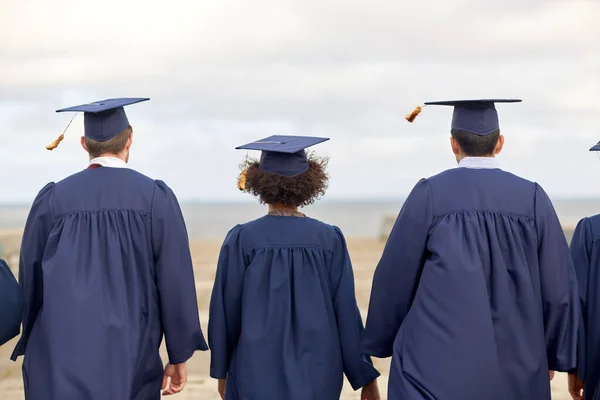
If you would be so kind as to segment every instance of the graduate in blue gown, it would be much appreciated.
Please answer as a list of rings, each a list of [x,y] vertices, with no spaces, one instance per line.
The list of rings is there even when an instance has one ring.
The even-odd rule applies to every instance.
[[[549,371],[570,371],[576,364],[576,338],[579,313],[577,283],[566,239],[550,199],[540,185],[502,170],[494,156],[501,151],[504,140],[500,133],[495,100],[427,103],[454,106],[451,143],[459,167],[419,181],[411,192],[400,211],[375,272],[364,337],[365,353],[377,357],[392,357],[387,399],[468,400],[551,400]]]
[[[26,223],[21,249],[19,279],[25,298],[23,332],[11,359],[24,355],[23,370],[25,397],[29,400],[145,400],[160,399],[161,386],[168,395],[181,391],[186,379],[186,362],[196,350],[208,350],[200,327],[192,264],[185,224],[175,194],[164,182],[153,180],[127,167],[133,132],[123,107],[146,99],[135,99],[111,99],[58,111],[83,111],[85,130],[82,145],[91,158],[88,168],[56,183],[49,183],[37,194]],[[158,352],[164,333],[169,363],[164,369]]]
[[[589,217],[586,217],[579,221],[571,239],[571,253],[578,279],[582,316],[579,327],[579,355],[577,368],[569,373],[569,391],[574,400],[584,399],[589,400],[595,400],[600,399],[600,253],[600,214]],[[592,151],[600,151],[600,142],[589,150]]]
[[[1,346],[18,335],[20,331],[23,303],[23,298],[22,293],[17,281],[9,267],[5,261],[0,258],[0,346]]]
[[[376,382],[378,374],[369,357],[362,354],[363,325],[355,297],[353,271],[344,237],[340,229],[311,218],[299,212],[297,208],[310,204],[325,191],[328,179],[325,171],[326,159],[306,155],[303,149],[329,139],[292,136],[274,136],[237,148],[263,151],[259,161],[248,160],[239,181],[240,188],[256,196],[269,207],[269,213],[259,219],[235,226],[226,236],[219,257],[215,281],[211,299],[208,331],[211,354],[210,376],[219,380],[219,393],[228,400],[280,399],[291,400],[336,400],[340,397],[344,374],[354,389],[362,388],[362,399],[374,400],[379,398]]]

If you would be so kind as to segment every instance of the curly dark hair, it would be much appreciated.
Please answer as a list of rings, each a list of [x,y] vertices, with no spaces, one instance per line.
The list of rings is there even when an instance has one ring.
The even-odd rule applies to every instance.
[[[296,177],[287,177],[263,171],[259,167],[259,161],[254,159],[247,159],[240,167],[246,174],[244,191],[258,197],[260,202],[264,204],[281,204],[288,207],[302,207],[311,204],[325,194],[328,184],[329,175],[325,172],[329,159],[325,157],[318,157],[310,154],[307,155],[309,167],[307,171]]]

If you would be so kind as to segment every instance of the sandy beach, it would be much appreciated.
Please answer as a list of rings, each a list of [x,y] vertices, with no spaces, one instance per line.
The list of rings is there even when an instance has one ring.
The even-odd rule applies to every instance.
[[[365,318],[368,304],[372,277],[375,266],[383,249],[383,243],[374,239],[368,239],[348,238],[348,243],[354,267],[357,300]],[[194,260],[196,283],[201,322],[205,333],[208,315],[208,309],[214,276],[216,262],[221,241],[212,240],[192,241],[191,246]],[[209,366],[209,352],[199,352],[189,361],[189,381],[185,391],[170,398],[185,400],[219,400],[216,390],[216,382],[208,376]],[[15,340],[0,348],[0,391],[2,400],[14,400],[23,399],[21,372],[21,361],[14,363],[8,359],[14,346]],[[557,374],[552,382],[553,400],[570,400],[566,386],[566,376],[562,374]],[[387,377],[389,366],[389,359],[384,360],[374,359],[374,363],[381,373],[380,384],[383,399],[387,399]],[[346,382],[342,397],[342,400],[359,399],[359,392],[354,392]]]

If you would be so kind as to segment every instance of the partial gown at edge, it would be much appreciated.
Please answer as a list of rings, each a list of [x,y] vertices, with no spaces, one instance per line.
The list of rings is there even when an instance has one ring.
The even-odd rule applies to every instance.
[[[34,202],[25,228],[21,252],[19,280],[26,298],[22,336],[13,353],[13,359],[24,354],[23,373],[26,400],[144,400],[159,399],[163,368],[158,350],[164,333],[170,363],[183,363],[197,350],[206,350],[207,346],[200,328],[193,272],[186,229],[178,203],[172,191],[162,181],[154,181],[130,169],[116,168],[98,168],[83,171],[55,184],[51,183],[41,190]]]
[[[571,242],[571,252],[578,278],[582,313],[579,327],[579,355],[577,373],[584,382],[585,386],[584,391],[585,399],[594,400],[600,399],[600,258],[600,214],[591,217],[582,219],[578,224],[574,232]]]
[[[9,267],[4,260],[0,259],[0,346],[19,335],[21,323],[23,306],[23,296],[17,281]]]
[[[388,400],[481,400],[550,400],[549,370],[568,371],[576,364],[576,338],[579,314],[577,284],[566,240],[550,200],[540,186],[498,169],[477,169],[457,168],[420,181],[415,187],[400,212],[375,273],[365,331],[365,352],[376,357],[393,357],[388,388]]]
[[[361,353],[362,346],[363,324],[355,299],[353,272],[345,241],[340,230],[310,218],[277,216],[270,215],[232,229],[227,236],[221,250],[210,307],[209,342],[211,349],[211,377],[219,379],[227,377],[226,400],[275,399],[298,400],[338,400],[342,389],[344,373],[354,389],[358,389],[379,376],[370,359]]]

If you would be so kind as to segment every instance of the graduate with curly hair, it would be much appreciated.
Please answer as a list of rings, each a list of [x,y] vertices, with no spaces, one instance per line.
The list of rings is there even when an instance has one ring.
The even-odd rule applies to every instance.
[[[258,197],[261,203],[268,205],[268,214],[256,220],[236,226],[227,234],[220,253],[210,307],[209,332],[209,345],[211,349],[211,377],[218,379],[221,398],[229,400],[246,399],[329,400],[340,399],[344,374],[354,389],[363,388],[361,399],[379,400],[376,378],[380,375],[368,357],[362,354],[363,323],[356,303],[352,267],[344,237],[340,229],[309,217],[298,211],[298,207],[309,205],[326,192],[328,177],[325,171],[327,159],[305,154],[305,148],[329,140],[324,138],[288,136],[273,136],[237,148],[263,151],[260,160],[245,161],[238,185],[240,189]]]

